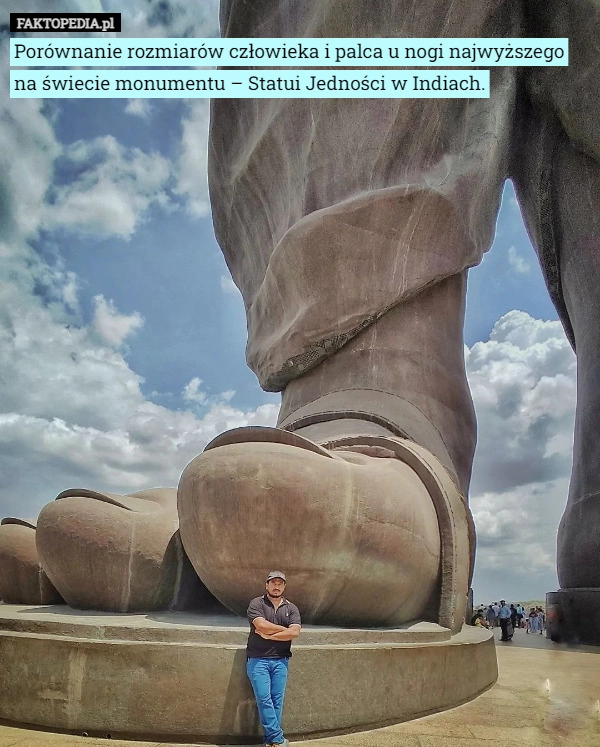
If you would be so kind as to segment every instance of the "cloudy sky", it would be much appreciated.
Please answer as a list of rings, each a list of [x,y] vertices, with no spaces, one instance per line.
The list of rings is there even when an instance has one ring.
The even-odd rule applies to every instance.
[[[80,486],[126,492],[157,485],[176,485],[182,469],[219,432],[239,425],[274,425],[280,397],[262,392],[244,361],[245,321],[241,299],[230,278],[212,232],[206,180],[207,101],[200,100],[8,100],[7,23],[11,6],[2,0],[3,7],[1,53],[0,196],[0,510],[3,516],[36,517],[41,507],[66,488]],[[474,601],[533,599],[556,587],[555,537],[568,486],[575,391],[575,360],[549,300],[511,188],[507,184],[493,249],[470,275],[465,343],[468,370],[479,421],[479,437],[471,498],[478,534]],[[126,37],[208,37],[217,35],[217,0],[132,0],[128,3],[19,1],[19,11],[120,11]]]

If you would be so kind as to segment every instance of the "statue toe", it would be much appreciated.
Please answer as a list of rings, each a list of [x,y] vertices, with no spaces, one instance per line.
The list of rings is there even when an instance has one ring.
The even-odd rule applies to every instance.
[[[24,520],[13,518],[4,518],[0,524],[0,598],[4,603],[29,605],[46,604],[60,604],[64,601],[40,565],[36,544],[36,526]]]
[[[47,574],[69,605],[76,608],[124,612],[195,608],[217,604],[197,577],[181,546],[176,508],[176,490],[168,488],[158,488],[125,495],[119,495],[82,489],[67,490],[43,508],[38,521],[37,541],[41,563]]]
[[[181,535],[187,553],[199,576],[216,597],[237,613],[244,615],[249,599],[262,592],[262,581],[270,567],[282,568],[289,572],[290,594],[308,622],[353,625],[395,625],[417,619],[439,619],[441,577],[448,546],[440,529],[439,511],[432,493],[439,488],[425,483],[435,481],[431,475],[424,480],[416,467],[399,458],[387,442],[349,446],[351,450],[325,449],[296,434],[269,428],[236,429],[218,438],[184,470],[177,493]]]

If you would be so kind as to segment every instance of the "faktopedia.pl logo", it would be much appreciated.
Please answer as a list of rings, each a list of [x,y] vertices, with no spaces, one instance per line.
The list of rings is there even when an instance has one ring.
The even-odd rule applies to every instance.
[[[60,13],[10,13],[10,32],[66,32],[80,31],[89,32],[121,32],[121,13],[68,13],[62,12]]]

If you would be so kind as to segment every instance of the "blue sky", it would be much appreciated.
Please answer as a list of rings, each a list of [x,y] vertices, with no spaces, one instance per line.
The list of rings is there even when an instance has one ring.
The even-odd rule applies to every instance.
[[[207,101],[113,100],[48,101],[7,99],[7,38],[2,39],[3,76],[0,135],[0,274],[0,505],[3,515],[31,518],[62,489],[78,486],[126,492],[158,484],[175,485],[184,466],[221,430],[246,424],[274,424],[279,396],[262,392],[244,360],[245,319],[240,295],[230,279],[212,231],[206,181]],[[574,399],[574,359],[548,297],[510,183],[505,191],[494,244],[481,265],[470,272],[465,336],[467,366],[480,423],[471,501],[479,534],[474,600],[537,598],[557,587],[554,565],[555,532],[565,501],[569,475]],[[122,10],[126,36],[213,36],[217,28],[217,3],[134,1],[123,11],[116,3],[22,2],[19,10]]]

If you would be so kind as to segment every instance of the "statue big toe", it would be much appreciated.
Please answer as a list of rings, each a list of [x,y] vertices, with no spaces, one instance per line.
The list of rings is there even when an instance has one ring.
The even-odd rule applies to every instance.
[[[293,576],[294,598],[307,622],[357,626],[389,626],[422,619],[434,620],[456,631],[462,624],[467,593],[472,537],[469,511],[444,467],[429,452],[408,441],[393,436],[356,438],[353,444],[325,449],[299,435],[271,428],[240,428],[221,435],[185,469],[179,485],[178,498],[182,541],[193,566],[209,590],[230,609],[243,616],[257,578],[276,561]]]
[[[241,428],[220,435],[184,470],[177,493],[182,543],[195,569],[210,591],[227,606],[243,616],[259,575],[273,566],[284,567],[294,579],[294,600],[303,611],[303,619],[316,623],[362,626],[396,625],[420,619],[432,620],[457,631],[463,623],[474,550],[474,525],[460,485],[467,484],[474,441],[472,407],[462,368],[462,352],[454,363],[447,348],[463,350],[450,335],[461,335],[460,324],[448,321],[445,303],[462,296],[463,278],[452,278],[383,316],[312,371],[291,381],[285,388],[279,428]],[[421,325],[424,313],[429,321],[436,308],[440,323]],[[435,356],[445,357],[452,365],[442,367]],[[430,355],[426,367],[422,362],[423,350]]]

